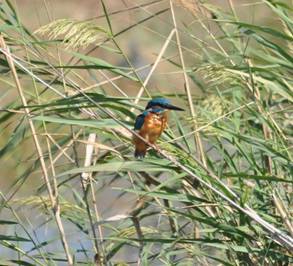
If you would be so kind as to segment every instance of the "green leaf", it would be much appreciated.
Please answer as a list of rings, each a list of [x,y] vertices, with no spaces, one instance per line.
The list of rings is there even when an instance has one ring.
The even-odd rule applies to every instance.
[[[79,66],[73,65],[75,66],[67,66],[69,65],[63,66],[57,66],[55,67],[64,68],[83,69],[106,69],[113,73],[121,75],[125,77],[134,81],[138,81],[137,78],[136,78],[129,74],[121,70],[125,70],[125,67],[120,67],[112,65],[109,63],[101,59],[95,57],[83,55],[83,54],[75,52],[71,52],[74,56],[86,62],[91,63],[92,63],[92,65],[88,65],[82,66],[84,65]]]
[[[40,121],[44,121],[54,123],[69,125],[73,125],[85,127],[89,127],[101,129],[102,128],[117,128],[121,127],[115,120],[111,119],[92,120],[80,119],[69,119],[57,117],[45,116],[37,116],[32,118],[34,119],[32,120]]]
[[[277,37],[283,40],[284,39],[289,41],[293,41],[293,37],[290,36],[280,31],[276,30],[271,27],[261,26],[255,24],[251,24],[243,22],[233,21],[221,21],[220,19],[221,22],[228,23],[232,24],[237,25],[241,28],[245,29],[249,29],[262,32],[267,33],[275,37]]]
[[[0,220],[0,224],[4,224],[8,225],[13,224],[18,224],[18,222],[6,220]]]
[[[32,264],[28,262],[21,260],[9,260],[12,262],[18,265],[31,266],[35,266],[35,264]]]
[[[175,168],[169,165],[164,165],[149,161],[150,162],[138,161],[122,161],[120,162],[116,162],[100,163],[94,166],[89,167],[85,167],[75,168],[58,175],[59,176],[69,175],[81,173],[86,172],[125,172],[129,171],[136,172],[154,172],[163,171],[172,172]]]
[[[240,178],[238,177],[245,179],[263,180],[269,181],[280,182],[289,183],[293,183],[293,180],[286,180],[288,179],[281,178],[274,176],[269,176],[263,175],[265,176],[257,175],[251,175],[244,173],[239,173],[235,174],[231,173],[225,173],[224,172],[223,177],[232,178]]]
[[[8,151],[12,150],[20,144],[24,138],[27,129],[27,125],[23,123],[23,119],[20,119],[20,121],[10,136],[8,140],[4,146],[0,150],[0,158],[7,154],[8,152]]]
[[[31,240],[29,239],[17,236],[2,235],[1,233],[0,238],[0,240],[12,241],[25,242],[31,242]]]
[[[165,192],[159,191],[161,192],[144,191],[129,189],[118,189],[124,191],[133,193],[139,195],[147,196],[157,198],[165,199],[176,202],[185,202],[190,203],[201,202],[210,203],[208,200],[201,198],[196,197],[190,194],[176,193]]]

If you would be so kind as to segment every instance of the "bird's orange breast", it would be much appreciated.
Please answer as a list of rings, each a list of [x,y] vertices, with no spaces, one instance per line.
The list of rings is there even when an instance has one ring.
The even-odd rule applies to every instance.
[[[167,123],[167,115],[166,113],[162,114],[159,114],[149,113],[145,118],[142,128],[138,132],[140,136],[141,136],[148,141],[153,144],[159,138],[163,131],[166,127]],[[146,144],[140,139],[138,137],[134,136],[133,142],[137,148],[141,148],[142,149],[146,148]]]
[[[166,126],[167,122],[167,116],[165,113],[162,115],[155,114],[153,113],[149,113],[145,118],[144,124],[143,125],[139,132],[140,135],[146,139],[151,143],[153,143],[159,138]]]

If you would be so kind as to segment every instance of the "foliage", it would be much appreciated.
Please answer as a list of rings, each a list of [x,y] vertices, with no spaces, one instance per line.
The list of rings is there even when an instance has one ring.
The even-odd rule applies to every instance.
[[[271,234],[265,225],[251,215],[255,211],[260,219],[279,231],[291,241],[293,236],[292,205],[292,117],[292,78],[293,60],[292,56],[293,22],[290,16],[292,9],[286,2],[265,0],[242,6],[231,0],[228,8],[208,1],[174,1],[149,1],[114,10],[109,7],[111,1],[101,1],[102,16],[83,20],[71,18],[52,20],[34,32],[23,24],[19,3],[6,0],[0,4],[1,33],[5,40],[1,47],[0,67],[2,91],[0,121],[1,142],[0,155],[3,180],[7,180],[1,189],[1,215],[0,254],[0,265],[66,265],[72,263],[79,265],[130,265],[138,261],[143,265],[289,265],[292,261],[292,247],[282,242],[277,234]],[[159,148],[150,149],[146,158],[141,161],[134,159],[131,132],[136,114],[143,110],[147,100],[159,94],[186,108],[184,115],[172,112],[168,128],[158,143]],[[143,51],[133,59],[126,51],[125,42],[131,42],[130,33],[138,38],[148,34],[148,43],[143,48],[150,54],[151,64],[136,65],[134,61],[143,56]],[[275,24],[243,17],[240,13],[258,7],[275,18]],[[115,17],[129,15],[129,25],[120,25]],[[157,45],[155,56],[151,45]],[[157,69],[156,59],[162,67]],[[157,89],[168,86],[166,90]]]

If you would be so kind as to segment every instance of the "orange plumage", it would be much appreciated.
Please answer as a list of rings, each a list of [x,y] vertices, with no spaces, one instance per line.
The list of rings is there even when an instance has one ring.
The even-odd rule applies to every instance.
[[[166,128],[167,124],[167,114],[168,113],[164,112],[162,114],[149,112],[144,118],[144,122],[141,128],[138,132],[138,134],[152,144],[154,144],[161,135],[164,129]],[[134,135],[133,138],[133,142],[135,146],[135,157],[139,158],[143,158],[145,156],[147,148],[148,147],[146,143],[141,140],[141,139]]]
[[[138,115],[135,121],[134,130],[143,138],[151,144],[155,144],[156,140],[160,137],[163,131],[167,125],[167,111],[172,110],[183,111],[184,109],[178,107],[171,104],[169,100],[164,98],[156,98],[150,101],[149,101],[144,112],[142,114]],[[141,139],[135,135],[133,137],[133,142],[135,146],[135,157],[141,159],[145,157],[146,152],[148,145]]]

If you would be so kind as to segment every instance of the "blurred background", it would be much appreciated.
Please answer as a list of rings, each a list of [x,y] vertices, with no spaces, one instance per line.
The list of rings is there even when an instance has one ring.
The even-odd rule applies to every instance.
[[[118,33],[128,28],[133,27],[117,37],[120,46],[138,72],[142,80],[146,78],[150,68],[150,64],[154,63],[168,36],[173,28],[173,23],[169,8],[169,1],[110,1],[106,2],[109,13],[113,13],[111,20],[114,33]],[[71,0],[57,1],[21,0],[19,1],[11,1],[20,19],[30,32],[34,32],[43,26],[57,19],[95,20],[100,27],[108,28],[100,1],[85,0],[81,3],[77,0]],[[187,66],[195,68],[201,65],[206,56],[197,41],[200,40],[211,49],[217,49],[217,45],[198,20],[203,16],[196,1],[189,0],[185,1],[177,0],[175,3],[178,26],[181,30],[183,46],[187,55],[185,59]],[[178,61],[178,49],[174,39],[169,45],[162,59],[151,78],[147,88],[152,95],[159,95],[163,93],[184,93],[184,78],[182,72],[168,60]],[[232,3],[240,21],[262,25],[271,26],[277,29],[281,26],[280,21],[265,4],[260,2],[239,0]],[[24,144],[6,159],[1,172],[2,187],[6,187],[13,178],[22,172],[23,156],[26,146]],[[95,49],[91,54],[99,58],[103,58],[114,65],[127,66],[125,60],[108,50],[100,47]],[[191,88],[193,97],[202,98],[202,90],[209,91],[208,82],[203,80],[202,75],[198,74]],[[140,87],[138,83],[133,83],[128,80],[120,79],[117,83],[129,97],[135,97]],[[1,100],[1,105],[4,106],[14,100],[17,94],[16,90],[3,88],[4,94]],[[207,4],[221,9],[225,12],[231,12],[231,7],[228,1],[206,1]],[[102,76],[97,82],[87,73],[83,73],[83,80],[88,84],[83,86],[91,86],[106,79]],[[222,33],[213,22],[209,21],[207,25],[215,38],[221,38]],[[108,95],[120,95],[111,84],[105,84],[104,89]],[[7,131],[2,132],[1,145],[5,145],[11,133],[8,129]],[[230,53],[228,44],[219,39],[221,46]],[[69,58],[69,54],[64,53],[60,54],[65,60]],[[57,51],[52,47],[52,53]],[[17,164],[14,155],[19,160]],[[94,49],[90,46],[87,50]],[[190,38],[191,33],[194,39]],[[249,48],[245,53],[249,53]]]
[[[149,78],[141,98],[134,105],[133,116],[125,115],[125,122],[131,127],[135,115],[139,114],[150,97],[165,96],[171,99],[174,104],[186,108],[186,112],[182,117],[172,114],[170,125],[174,138],[191,130],[192,115],[189,110],[185,79],[179,54],[174,25],[169,1],[161,0],[108,0],[104,1],[111,24],[110,28],[101,1],[93,0],[13,0],[1,2],[1,19],[3,23],[11,20],[10,26],[21,25],[21,30],[5,28],[4,33],[15,55],[23,61],[34,73],[66,95],[73,96],[75,87],[85,92],[100,93],[108,97],[129,98],[124,107],[129,111],[133,102],[139,94],[143,82]],[[185,71],[188,75],[189,87],[199,127],[205,125],[225,112],[238,107],[233,100],[244,98],[235,76],[249,57],[254,64],[262,64],[263,57],[255,51],[259,44],[256,39],[250,38],[249,31],[254,28],[244,29],[245,23],[278,31],[284,28],[284,23],[275,13],[271,5],[275,1],[231,0],[216,1],[173,0],[174,9],[185,65]],[[11,118],[2,113],[0,144],[0,184],[2,200],[9,199],[10,204],[1,210],[1,220],[5,221],[19,219],[31,234],[37,236],[39,243],[50,240],[46,245],[46,252],[52,252],[57,257],[64,258],[60,241],[55,241],[58,236],[58,229],[51,223],[52,215],[47,215],[46,204],[48,197],[45,192],[44,183],[31,136],[28,132],[27,123],[19,123],[24,114],[15,112]],[[97,205],[102,219],[124,215],[135,206],[137,195],[124,192],[116,188],[131,186],[131,179],[117,178],[115,174],[106,171],[98,174],[96,187]],[[38,132],[46,157],[51,151],[44,138],[48,132],[54,139],[50,141],[52,147],[66,146],[71,138],[80,140],[75,149],[70,147],[68,153],[70,157],[62,156],[56,162],[56,175],[73,168],[74,162],[69,159],[73,156],[76,163],[82,167],[85,157],[85,144],[88,134],[96,131],[92,129],[78,131],[78,125],[64,126],[49,124],[46,132],[38,127]],[[82,250],[90,249],[91,237],[85,238],[79,232],[89,230],[82,221],[77,222],[84,213],[86,207],[63,204],[66,232],[77,259],[92,261],[93,254]],[[21,105],[19,98],[6,64],[1,62],[1,74],[0,83],[1,89],[0,106],[7,111]],[[49,103],[59,99],[58,95],[51,91],[42,92],[43,87],[34,80],[20,73],[21,82],[26,91],[27,100],[34,106]],[[69,31],[58,29],[65,20],[86,23],[81,25],[80,32],[91,24],[96,24],[95,33],[82,43],[78,38],[72,43],[64,37]],[[68,181],[62,176],[64,185],[60,185],[62,200],[79,202],[81,195],[80,180],[76,178]],[[99,131],[97,139],[107,146],[105,156],[100,158],[103,162],[116,156],[111,154],[110,147],[116,149],[120,145],[119,138],[109,139],[108,132]],[[114,262],[129,261],[135,263],[138,259],[137,246],[127,245],[114,255]],[[215,136],[215,132],[211,129],[202,140],[205,152],[214,160],[222,160],[226,155],[213,151],[209,135]],[[121,77],[118,72],[97,68],[87,68],[83,66],[97,63],[80,55],[85,55],[105,61],[124,73]],[[0,247],[1,260],[13,257],[17,252],[3,243]],[[1,234],[17,235],[25,228],[17,229],[4,223],[0,230]],[[121,138],[129,145],[121,154],[121,158],[132,158],[131,142],[125,134]],[[282,47],[287,47],[287,40],[273,37],[264,31],[262,35]],[[220,73],[221,67],[229,65],[240,67],[226,74]],[[145,226],[156,226],[159,222],[157,216],[145,222]],[[207,261],[197,264],[191,261],[189,265],[220,265],[213,261]],[[32,249],[30,241],[20,245],[23,250]],[[89,119],[84,113],[71,115],[74,118]],[[110,235],[116,225],[105,229],[104,235]],[[219,96],[227,90],[233,95],[226,98]],[[234,151],[231,143],[226,142],[228,152]],[[196,144],[192,143],[189,148],[192,154],[196,149]],[[290,6],[293,1],[280,1],[285,6]],[[159,57],[159,62],[149,77],[150,71]],[[158,175],[162,181],[169,176],[163,173]],[[161,261],[157,260],[151,265],[166,265]],[[112,34],[118,46],[108,38]],[[210,249],[211,253],[219,255],[217,249]],[[53,114],[54,107],[48,111],[48,115]],[[225,25],[225,33],[218,24]],[[55,265],[64,265],[56,259]],[[61,113],[61,118],[67,118],[66,114]],[[131,69],[135,69],[130,75],[126,75]],[[41,115],[36,106],[36,115]],[[123,116],[119,112],[119,119],[123,120]],[[235,22],[225,24],[229,19]],[[11,12],[12,6],[17,17]],[[34,45],[40,45],[37,51]],[[238,163],[244,167],[247,163]],[[265,90],[260,93],[267,95]],[[191,135],[185,140],[190,141]]]

